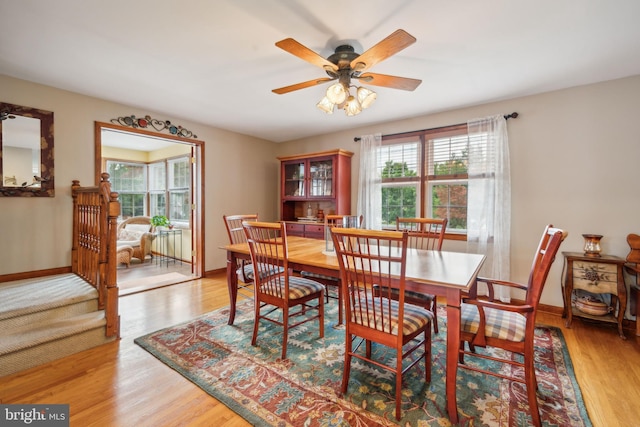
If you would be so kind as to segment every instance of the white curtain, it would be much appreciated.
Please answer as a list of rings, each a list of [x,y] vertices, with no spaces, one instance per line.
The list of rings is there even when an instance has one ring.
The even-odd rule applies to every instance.
[[[480,273],[481,276],[505,280],[510,280],[510,234],[511,212],[510,162],[506,120],[502,114],[468,121],[469,146],[467,237],[467,252],[486,254],[486,260]],[[504,302],[510,302],[510,288],[499,287],[495,291],[495,297]],[[479,292],[486,292],[486,289],[479,289]]]
[[[378,162],[377,158],[381,145],[382,137],[380,133],[373,135],[365,135],[360,137],[360,155],[359,176],[358,197],[357,214],[363,216],[362,228],[380,230],[382,227],[382,210],[381,177],[377,170]]]

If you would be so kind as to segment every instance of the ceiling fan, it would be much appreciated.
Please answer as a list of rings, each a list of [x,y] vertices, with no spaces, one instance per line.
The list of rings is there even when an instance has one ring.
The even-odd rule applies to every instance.
[[[330,115],[335,107],[344,108],[347,115],[355,115],[372,104],[376,97],[375,92],[363,87],[356,88],[356,96],[350,95],[351,79],[359,80],[371,85],[411,91],[415,90],[422,80],[367,72],[371,67],[404,49],[415,42],[415,38],[402,29],[398,29],[362,54],[356,53],[354,47],[350,45],[341,45],[335,48],[335,52],[326,59],[293,39],[289,38],[277,42],[276,46],[304,60],[325,70],[329,77],[319,78],[271,90],[277,94],[283,94],[336,80],[339,80],[329,87],[325,97],[316,106]]]

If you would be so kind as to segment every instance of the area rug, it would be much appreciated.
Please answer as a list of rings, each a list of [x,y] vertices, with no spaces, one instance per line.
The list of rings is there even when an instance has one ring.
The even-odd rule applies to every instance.
[[[229,308],[212,312],[189,322],[155,332],[136,339],[136,343],[256,426],[451,426],[446,410],[445,387],[446,314],[442,308],[439,334],[434,335],[433,349],[432,382],[425,384],[423,367],[410,369],[405,375],[401,422],[395,419],[395,389],[393,375],[372,365],[353,359],[348,391],[344,397],[339,396],[343,368],[345,329],[336,325],[337,308],[333,300],[326,306],[325,338],[318,338],[317,322],[309,322],[290,331],[287,360],[280,360],[282,329],[268,322],[261,323],[256,347],[250,345],[253,323],[253,301],[239,302],[234,326],[227,325]],[[540,408],[544,426],[591,426],[581,395],[561,331],[552,327],[537,327],[536,332],[536,362]],[[525,388],[521,384],[461,369],[458,372],[457,389],[460,426],[526,426],[531,424]],[[389,349],[374,344],[374,356],[388,360],[394,357]],[[495,362],[480,361],[486,366]]]

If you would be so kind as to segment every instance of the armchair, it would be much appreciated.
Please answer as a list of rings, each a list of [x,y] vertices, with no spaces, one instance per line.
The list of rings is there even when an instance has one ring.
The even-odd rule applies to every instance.
[[[151,223],[151,218],[144,216],[131,217],[125,220],[118,225],[117,234],[117,247],[128,246],[133,247],[133,252],[132,257],[139,259],[143,264],[148,256],[153,257],[151,249],[152,243],[156,236],[154,235],[155,228]]]
[[[541,421],[536,392],[538,388],[534,363],[535,359],[534,335],[536,315],[541,294],[549,272],[558,250],[567,233],[563,230],[548,225],[545,229],[535,254],[528,282],[524,284],[507,281],[479,277],[461,306],[461,342],[458,367],[511,380],[524,384],[529,405],[529,412],[534,426],[541,427]],[[497,285],[512,287],[526,292],[524,302],[508,304],[493,300],[479,299],[477,295],[477,282],[484,282],[490,287]],[[465,356],[482,358],[511,365],[515,368],[509,372],[518,374],[513,376],[504,370],[498,372],[483,369],[474,364],[465,363]],[[480,353],[475,351],[475,347],[492,347],[509,351],[504,358],[493,352]],[[464,342],[469,343],[470,351],[465,350]],[[519,354],[521,358],[510,357],[514,354]]]

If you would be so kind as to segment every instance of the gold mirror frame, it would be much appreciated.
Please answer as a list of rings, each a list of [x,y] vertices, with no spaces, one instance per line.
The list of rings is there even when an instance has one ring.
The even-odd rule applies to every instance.
[[[55,197],[54,172],[54,117],[53,112],[8,103],[0,102],[0,197]],[[37,178],[38,186],[29,185],[15,186],[5,186],[3,167],[3,146],[9,146],[8,142],[3,141],[3,123],[7,120],[11,120],[10,116],[20,116],[38,119],[40,120],[40,174]]]

